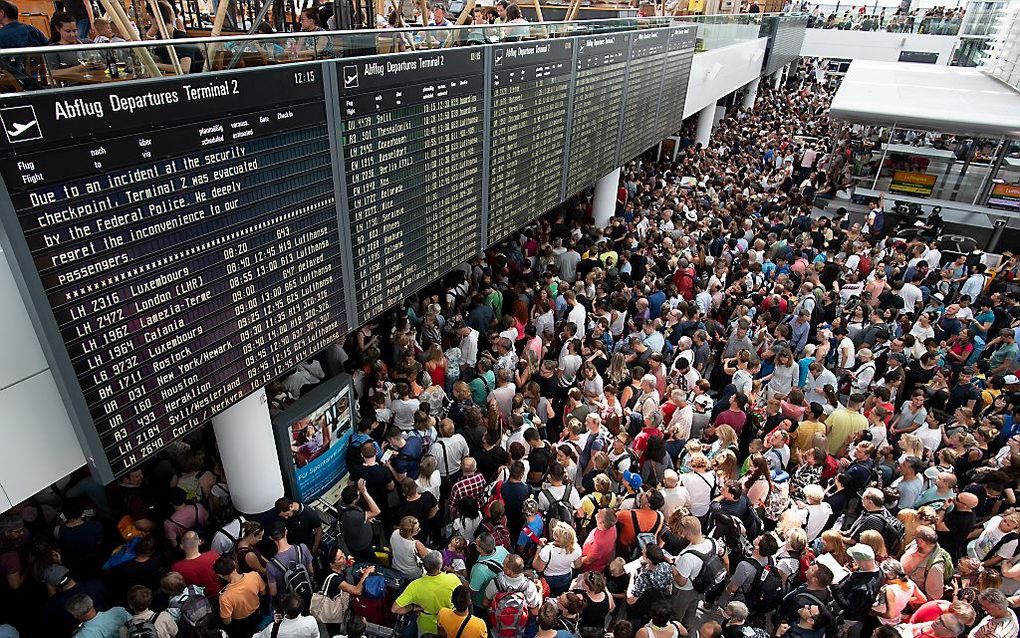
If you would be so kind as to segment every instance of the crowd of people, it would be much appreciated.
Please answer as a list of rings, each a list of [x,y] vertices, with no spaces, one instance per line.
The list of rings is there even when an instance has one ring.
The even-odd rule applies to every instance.
[[[873,31],[883,31],[899,33],[922,33],[938,35],[956,35],[959,31],[965,12],[964,6],[950,7],[939,6],[905,11],[901,8],[847,5],[816,5],[808,10],[806,2],[801,11],[809,14],[809,28]]]
[[[610,223],[593,224],[590,195],[576,198],[455,271],[380,322],[363,326],[329,351],[327,365],[351,372],[363,418],[346,454],[350,478],[335,507],[322,510],[283,498],[264,516],[238,515],[206,429],[105,489],[84,474],[15,508],[0,519],[0,636],[107,638],[149,636],[353,636],[395,626],[401,636],[588,638],[758,637],[1016,638],[1020,583],[1020,512],[1015,508],[1020,468],[1017,328],[1020,324],[1017,257],[987,271],[977,255],[942,254],[935,229],[908,242],[892,236],[881,202],[862,220],[825,216],[811,205],[825,184],[841,179],[852,141],[846,128],[827,119],[828,89],[816,83],[808,60],[784,87],[762,86],[752,109],[731,108],[705,148],[684,131],[676,160],[645,157],[624,167]]]

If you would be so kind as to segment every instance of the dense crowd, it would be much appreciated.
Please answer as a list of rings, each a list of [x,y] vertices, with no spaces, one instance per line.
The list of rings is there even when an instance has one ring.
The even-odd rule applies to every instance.
[[[811,204],[844,178],[853,141],[847,129],[827,119],[828,94],[807,65],[782,88],[762,87],[752,109],[731,108],[704,149],[683,133],[675,161],[646,158],[624,167],[610,224],[593,225],[590,197],[573,200],[457,270],[377,324],[365,325],[328,352],[321,369],[351,372],[363,414],[346,456],[351,476],[334,511],[281,499],[267,516],[245,517],[232,510],[229,489],[205,431],[105,489],[81,474],[0,518],[0,636],[99,637],[388,635],[392,626],[400,636],[587,638],[759,637],[1015,638],[1018,632],[1020,435],[1016,330],[1020,320],[1016,257],[988,271],[979,256],[940,253],[937,226],[929,223],[910,242],[894,237],[880,204],[862,222],[823,215]],[[283,384],[273,393],[300,392],[303,384]]]

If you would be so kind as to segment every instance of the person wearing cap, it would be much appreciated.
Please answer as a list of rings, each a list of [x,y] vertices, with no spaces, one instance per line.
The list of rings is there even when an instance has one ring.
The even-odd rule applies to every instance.
[[[276,520],[269,524],[268,531],[268,536],[275,544],[277,550],[275,555],[269,558],[267,566],[267,573],[270,595],[275,596],[284,590],[284,575],[288,566],[292,562],[304,564],[314,579],[313,555],[307,546],[303,544],[291,545],[288,540],[288,529],[282,520]]]
[[[49,597],[42,607],[41,614],[46,636],[70,636],[79,624],[66,609],[67,602],[75,596],[81,594],[89,595],[97,609],[104,610],[109,608],[112,598],[109,590],[102,582],[97,580],[78,582],[73,578],[67,567],[59,564],[52,564],[42,570],[40,577],[47,590]]]
[[[853,564],[853,571],[832,589],[833,598],[844,611],[845,620],[856,623],[862,623],[870,618],[872,606],[885,579],[875,562],[874,552],[870,546],[858,542],[846,551]]]

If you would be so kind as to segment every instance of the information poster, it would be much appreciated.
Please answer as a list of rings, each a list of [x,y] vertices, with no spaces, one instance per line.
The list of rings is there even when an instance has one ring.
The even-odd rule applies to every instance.
[[[1008,210],[1020,211],[1020,185],[1002,184],[995,184],[992,188],[988,202],[988,206],[990,207]]]
[[[927,196],[931,195],[937,180],[937,176],[924,173],[911,172],[907,171],[894,171],[889,191],[913,195]]]
[[[342,390],[330,398],[327,402],[293,424],[289,432],[292,457],[294,462],[296,487],[300,500],[307,502],[319,497],[347,475],[346,455],[350,438],[353,433],[351,386],[345,386]]]

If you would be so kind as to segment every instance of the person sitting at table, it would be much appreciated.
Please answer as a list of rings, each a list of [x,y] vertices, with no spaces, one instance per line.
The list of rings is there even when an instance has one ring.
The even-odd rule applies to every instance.
[[[97,17],[93,24],[96,35],[94,42],[98,43],[117,42],[126,42],[125,38],[121,37],[115,30],[114,26],[110,19],[103,17]]]
[[[18,20],[20,11],[16,5],[6,0],[0,0],[0,49],[45,46],[49,40],[43,33],[33,26],[22,23]]]
[[[187,44],[173,45],[172,49],[176,54],[184,73],[198,73],[203,70],[205,58],[204,49],[201,45]],[[163,22],[171,39],[188,39],[188,34],[180,26],[174,7],[168,2],[162,0],[155,4],[158,9]],[[149,39],[163,39],[154,11],[154,3],[148,2],[145,7],[150,23],[145,35]],[[173,70],[172,61],[171,47],[164,46],[152,48],[152,52],[158,60],[160,68],[164,70]]]
[[[52,46],[65,45],[92,44],[91,39],[79,40],[76,20],[69,12],[59,11],[53,14],[50,21],[50,27],[51,35],[49,44]],[[80,51],[63,51],[45,54],[46,63],[51,73],[56,70],[80,71],[85,70],[85,66],[79,61],[81,53]]]
[[[327,36],[308,36],[300,40],[296,54],[299,57],[313,59],[335,57],[332,39]],[[308,8],[301,11],[299,19],[301,33],[325,32],[319,21],[319,11],[314,8]]]

